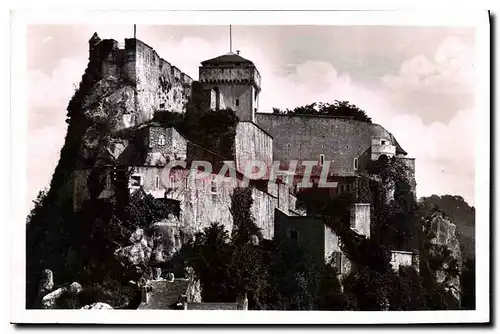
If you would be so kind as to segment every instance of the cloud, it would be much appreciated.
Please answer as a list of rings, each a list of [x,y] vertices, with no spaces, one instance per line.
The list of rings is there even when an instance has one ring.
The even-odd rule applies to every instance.
[[[30,128],[37,129],[46,126],[64,123],[67,105],[79,84],[87,63],[86,58],[62,58],[52,72],[48,74],[35,70],[28,72],[28,92],[30,116]]]
[[[32,201],[36,196],[40,190],[42,190],[48,186],[55,168],[59,160],[60,151],[64,143],[67,125],[58,124],[58,125],[51,126],[36,130],[31,132],[28,140],[27,179],[28,183],[27,196],[28,208],[32,208]]]
[[[86,65],[86,60],[81,58],[62,58],[55,69],[48,75],[38,71],[28,71],[29,128],[27,169],[29,186],[27,195],[28,209],[32,206],[31,202],[36,196],[39,191],[48,186],[51,177],[59,158],[59,154],[64,142],[67,126],[65,122],[67,105],[81,79]]]
[[[474,108],[474,92],[475,82],[473,49],[454,35],[445,39],[439,46],[433,58],[430,59],[422,55],[418,55],[403,62],[397,75],[386,75],[381,78],[382,87],[387,90],[387,97],[394,106],[396,113],[415,113],[421,115],[424,122],[429,124],[435,121],[448,122],[459,109]],[[408,101],[412,101],[411,105]]]
[[[435,122],[429,125],[425,124],[418,115],[397,115],[383,125],[392,131],[400,143],[410,155],[416,159],[416,166],[417,192],[418,196],[428,196],[434,194],[450,194],[463,196],[469,204],[474,205],[475,167],[475,110],[461,110],[446,124]]]

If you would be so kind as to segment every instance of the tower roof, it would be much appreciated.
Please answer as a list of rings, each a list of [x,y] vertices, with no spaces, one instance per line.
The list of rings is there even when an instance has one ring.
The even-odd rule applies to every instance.
[[[94,32],[94,33],[90,39],[89,41],[93,42],[97,41],[97,42],[101,41],[101,40],[98,35],[97,32]]]
[[[200,63],[204,66],[211,65],[220,65],[229,64],[234,66],[235,64],[239,64],[254,65],[252,61],[249,60],[244,58],[239,55],[232,52],[228,53],[202,62]]]

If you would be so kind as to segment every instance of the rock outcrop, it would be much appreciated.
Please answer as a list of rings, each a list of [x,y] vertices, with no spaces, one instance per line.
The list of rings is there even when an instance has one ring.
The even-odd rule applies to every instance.
[[[40,296],[44,296],[54,289],[54,285],[53,272],[49,269],[44,269],[42,273],[42,278],[40,281],[39,288],[39,292]]]
[[[68,286],[64,286],[57,289],[49,293],[42,298],[42,308],[47,309],[52,309],[57,308],[57,302],[64,297],[76,298],[79,293],[83,290],[82,286],[78,282],[74,282]]]
[[[115,255],[123,266],[133,268],[147,268],[151,269],[145,271],[150,273],[148,279],[161,276],[161,272],[158,268],[164,263],[171,259],[173,255],[179,251],[184,243],[189,239],[193,232],[189,228],[182,226],[177,218],[169,214],[168,218],[153,224],[147,229],[138,229],[129,237],[130,245],[120,248],[115,251]]]
[[[113,307],[106,303],[98,302],[97,302],[90,305],[87,305],[81,308],[81,309],[86,310],[113,310]]]
[[[456,227],[442,212],[436,212],[432,214],[430,228],[435,233],[435,237],[430,242],[431,246],[429,252],[431,256],[442,259],[441,266],[435,272],[437,282],[443,285],[446,291],[450,292],[458,302],[460,299],[460,276],[462,264],[462,258],[459,241],[455,232]]]

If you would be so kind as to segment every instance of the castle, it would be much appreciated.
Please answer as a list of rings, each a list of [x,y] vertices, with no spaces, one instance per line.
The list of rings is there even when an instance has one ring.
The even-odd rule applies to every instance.
[[[79,161],[73,173],[73,206],[77,211],[87,198],[111,198],[115,192],[113,181],[116,171],[107,167],[110,161],[126,169],[130,193],[141,190],[157,199],[168,201],[178,207],[180,224],[200,230],[214,222],[222,223],[229,232],[233,229],[230,209],[232,191],[245,181],[240,178],[228,178],[227,182],[217,182],[216,171],[203,179],[189,178],[186,172],[196,157],[207,156],[220,162],[222,158],[186,138],[175,128],[152,122],[155,113],[168,112],[186,113],[186,106],[193,92],[195,81],[180,70],[163,59],[150,47],[138,39],[126,39],[122,48],[117,41],[109,39],[101,40],[95,33],[89,41],[89,66],[82,82],[90,82],[80,106],[80,119],[87,124],[79,152]],[[262,89],[260,73],[254,63],[237,54],[230,52],[224,55],[201,62],[198,81],[205,97],[205,105],[213,110],[233,109],[238,119],[235,132],[232,163],[238,175],[243,174],[248,161],[262,161],[268,166],[280,160],[280,168],[288,171],[290,161],[297,160],[300,167],[289,172],[293,188],[282,182],[268,182],[264,185],[249,184],[253,200],[252,213],[265,239],[280,238],[298,240],[300,244],[312,246],[311,251],[318,260],[327,261],[333,256],[343,274],[349,270],[349,261],[341,251],[338,237],[317,218],[308,216],[297,207],[297,187],[304,170],[301,162],[313,161],[311,181],[317,184],[321,167],[328,167],[326,172],[327,179],[337,184],[329,190],[332,197],[345,192],[357,193],[358,174],[367,164],[383,155],[402,159],[414,174],[414,159],[408,157],[393,135],[380,125],[350,119],[328,116],[282,115],[259,111],[259,95]],[[351,210],[351,228],[358,234],[370,238],[370,203],[356,203]],[[394,266],[414,264],[416,256],[412,253],[393,251]],[[170,161],[186,161],[187,167],[173,168],[167,177],[161,173]],[[102,171],[95,182],[90,182],[97,167]]]

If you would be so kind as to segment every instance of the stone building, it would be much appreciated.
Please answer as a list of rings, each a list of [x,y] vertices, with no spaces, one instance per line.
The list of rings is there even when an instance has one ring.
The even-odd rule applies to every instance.
[[[394,136],[380,125],[343,118],[319,116],[278,115],[259,111],[259,95],[261,91],[261,77],[254,63],[238,54],[230,53],[201,62],[199,69],[199,82],[205,98],[204,104],[215,110],[233,109],[239,120],[235,132],[232,164],[236,177],[218,177],[218,172],[226,159],[184,137],[176,128],[153,122],[153,116],[163,111],[185,113],[193,88],[193,79],[163,59],[149,46],[137,39],[126,39],[123,49],[116,40],[101,40],[95,33],[89,41],[89,65],[81,84],[90,81],[81,106],[81,116],[88,125],[80,147],[78,168],[73,171],[73,202],[75,210],[79,209],[83,201],[91,197],[104,198],[114,196],[115,190],[112,180],[117,166],[126,170],[130,193],[142,189],[153,197],[178,203],[180,224],[199,230],[215,222],[222,223],[229,231],[233,230],[230,209],[231,195],[235,187],[250,186],[253,200],[252,213],[265,238],[270,240],[277,235],[281,238],[295,236],[320,239],[320,243],[310,241],[309,245],[319,245],[313,252],[316,258],[328,259],[332,257],[341,258],[338,240],[318,218],[305,216],[296,206],[296,187],[290,187],[281,179],[269,180],[269,169],[261,179],[264,183],[248,182],[242,177],[252,161],[261,161],[268,168],[279,160],[281,169],[288,169],[290,160],[315,161],[311,181],[317,184],[322,170],[329,166],[326,177],[337,182],[331,189],[333,194],[356,191],[358,174],[370,161],[378,159],[382,155],[403,159],[414,171],[414,162],[401,147]],[[370,204],[358,203],[352,209],[352,231],[370,238]],[[219,166],[203,178],[192,177],[194,157],[202,157]],[[294,186],[298,184],[304,173],[304,168],[300,167],[290,173]],[[171,161],[186,162],[165,173],[165,168]],[[100,169],[100,176],[92,176],[97,165]],[[95,185],[90,181],[96,177]]]

